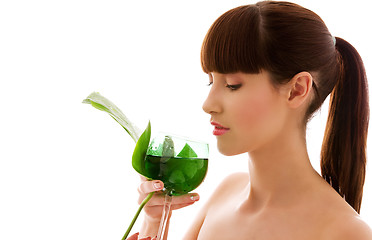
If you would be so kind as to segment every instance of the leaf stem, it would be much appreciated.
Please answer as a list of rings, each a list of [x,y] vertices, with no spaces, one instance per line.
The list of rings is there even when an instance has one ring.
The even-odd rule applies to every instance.
[[[147,195],[147,196],[142,202],[139,207],[127,230],[122,239],[123,240],[125,240],[129,234],[140,213],[143,208],[148,201],[150,200],[154,193],[155,192],[152,192]]]

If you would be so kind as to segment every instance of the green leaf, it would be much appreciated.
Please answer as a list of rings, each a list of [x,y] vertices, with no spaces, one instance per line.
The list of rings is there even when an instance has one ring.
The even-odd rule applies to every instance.
[[[146,154],[148,146],[150,141],[151,133],[151,125],[149,120],[148,126],[142,134],[141,134],[140,130],[132,123],[129,120],[121,111],[117,106],[97,92],[92,92],[87,98],[83,100],[83,103],[90,104],[94,107],[102,111],[106,112],[123,127],[136,143],[136,146],[133,153],[132,158],[132,165],[135,170],[142,175],[146,176],[145,161]],[[145,204],[150,200],[154,193],[150,193],[144,200],[141,204],[137,212],[122,239],[126,239],[130,232],[137,218]]]
[[[177,156],[177,157],[186,158],[196,158],[197,156],[197,155],[193,149],[189,146],[190,145],[186,143],[182,150],[181,150]]]
[[[151,125],[150,120],[147,127],[138,140],[133,153],[132,158],[132,165],[135,170],[142,175],[148,177],[145,175],[147,175],[145,167],[145,162],[144,162],[146,155],[148,146],[150,141],[151,133]]]
[[[138,127],[135,126],[122,112],[118,107],[106,98],[101,95],[97,92],[92,92],[87,98],[83,100],[83,103],[90,104],[94,107],[102,111],[106,112],[113,118],[125,129],[135,142],[137,142],[141,133],[141,132]]]

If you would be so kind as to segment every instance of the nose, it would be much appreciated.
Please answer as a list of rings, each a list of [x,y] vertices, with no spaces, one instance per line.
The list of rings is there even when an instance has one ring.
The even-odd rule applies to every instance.
[[[205,112],[209,114],[220,113],[222,110],[221,100],[221,96],[218,96],[218,92],[212,86],[210,91],[205,101],[204,102],[202,107]]]

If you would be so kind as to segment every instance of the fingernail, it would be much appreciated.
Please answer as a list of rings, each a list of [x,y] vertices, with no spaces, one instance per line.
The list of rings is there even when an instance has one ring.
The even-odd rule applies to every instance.
[[[155,189],[161,190],[162,188],[161,183],[157,182],[156,181],[153,185]]]
[[[197,195],[191,195],[190,198],[192,201],[198,201],[199,200],[199,196]]]

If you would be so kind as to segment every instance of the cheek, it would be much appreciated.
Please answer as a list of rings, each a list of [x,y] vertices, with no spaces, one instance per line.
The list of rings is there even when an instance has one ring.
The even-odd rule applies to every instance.
[[[240,140],[250,145],[254,143],[259,144],[268,140],[279,131],[280,131],[281,119],[283,119],[283,108],[280,104],[280,100],[274,95],[266,94],[261,94],[256,96],[249,99],[245,99],[244,104],[240,104],[236,109],[235,116],[237,129],[241,138]]]
[[[249,128],[255,128],[265,123],[272,118],[272,116],[275,110],[275,101],[270,98],[261,97],[259,97],[248,99],[238,106],[235,113],[235,119],[237,119],[237,124],[242,127]]]

